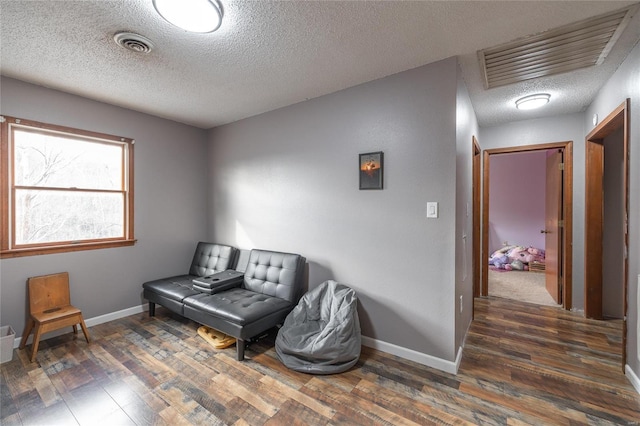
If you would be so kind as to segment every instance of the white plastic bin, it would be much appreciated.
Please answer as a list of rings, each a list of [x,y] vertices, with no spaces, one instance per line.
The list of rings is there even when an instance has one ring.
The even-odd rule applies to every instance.
[[[15,333],[11,326],[2,326],[0,329],[0,363],[4,363],[12,360],[14,343]]]

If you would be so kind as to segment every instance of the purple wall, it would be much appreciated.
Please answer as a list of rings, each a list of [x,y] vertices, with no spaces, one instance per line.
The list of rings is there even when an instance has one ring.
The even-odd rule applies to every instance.
[[[539,232],[544,229],[545,209],[545,193],[546,151],[533,151],[524,153],[498,154],[490,156],[489,241],[490,254],[502,246],[504,241],[514,245],[532,246],[545,249],[544,235]]]

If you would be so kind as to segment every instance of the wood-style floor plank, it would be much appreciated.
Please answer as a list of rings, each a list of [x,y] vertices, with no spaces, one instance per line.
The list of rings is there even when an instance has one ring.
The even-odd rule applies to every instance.
[[[159,308],[152,319],[145,312],[93,327],[91,345],[71,333],[43,341],[35,363],[29,362],[29,348],[14,351],[14,359],[0,367],[0,423],[8,425],[58,424],[69,425],[288,425],[421,425],[438,424],[461,425],[640,425],[640,396],[621,372],[621,322],[585,320],[578,313],[496,298],[475,299],[475,319],[469,330],[458,375],[445,373],[386,353],[363,347],[360,361],[350,370],[338,375],[316,376],[288,370],[278,359],[273,346],[275,333],[248,346],[244,363],[235,360],[235,347],[216,350],[196,334],[199,325]]]

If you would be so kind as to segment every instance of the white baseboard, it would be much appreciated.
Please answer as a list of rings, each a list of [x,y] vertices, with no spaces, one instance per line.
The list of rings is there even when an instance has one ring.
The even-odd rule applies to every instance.
[[[118,319],[126,317],[132,315],[144,312],[148,310],[148,303],[143,305],[139,305],[115,312],[106,314],[88,319],[85,320],[85,324],[89,327],[97,325]]]
[[[626,365],[625,366],[625,374],[628,379],[637,392],[640,394],[640,379],[631,368],[628,364]]]
[[[144,312],[148,310],[148,304],[145,304],[132,307],[122,310],[110,313],[87,319],[84,320],[87,327],[90,327],[136,314]],[[19,337],[15,337],[14,344],[14,349],[19,347],[22,336]],[[46,338],[50,338],[64,333],[61,332],[57,334],[53,332]],[[33,339],[33,335],[30,335],[27,341],[27,344],[31,344]]]
[[[391,354],[434,368],[438,369],[451,374],[456,374],[462,357],[462,347],[459,348],[455,362],[449,361],[399,346],[386,342],[364,336],[362,336],[362,345]]]
[[[462,357],[463,348],[461,346],[458,350],[455,362],[449,361],[386,342],[364,336],[362,336],[362,345],[388,353],[434,368],[453,374],[457,373]],[[85,319],[85,324],[90,327],[136,314],[144,312],[148,310],[148,304],[133,307],[87,319]],[[21,336],[14,339],[14,348],[18,347],[21,340]],[[27,344],[32,344],[32,334],[27,341]],[[55,334],[48,336],[55,337]]]

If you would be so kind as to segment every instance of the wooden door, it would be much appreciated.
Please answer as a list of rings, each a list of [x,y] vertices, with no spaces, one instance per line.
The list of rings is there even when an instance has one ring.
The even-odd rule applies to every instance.
[[[603,262],[603,249],[602,245],[603,233],[603,184],[604,162],[604,146],[600,143],[587,140],[586,149],[585,225],[585,318],[603,319],[602,298],[602,292],[603,276],[602,272]]]
[[[546,254],[545,281],[547,290],[557,304],[562,304],[561,278],[562,274],[562,224],[563,214],[562,209],[563,205],[562,200],[563,169],[564,165],[563,160],[563,151],[560,149],[547,150],[546,166],[545,229],[541,232],[545,232],[545,248]]]

